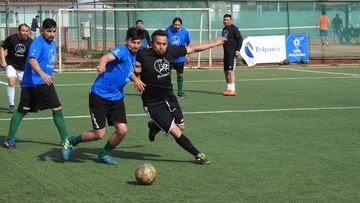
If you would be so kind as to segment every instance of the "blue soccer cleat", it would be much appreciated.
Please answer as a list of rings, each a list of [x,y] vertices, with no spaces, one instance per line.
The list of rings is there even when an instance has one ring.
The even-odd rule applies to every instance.
[[[118,163],[117,161],[113,160],[111,156],[110,155],[106,155],[104,156],[99,156],[98,159],[100,162],[110,165],[117,165]]]
[[[9,139],[8,137],[4,143],[4,147],[11,149],[12,148],[16,148],[16,139],[12,137],[9,137]]]
[[[64,160],[68,160],[72,151],[73,151],[73,146],[70,142],[69,137],[66,137],[64,141],[63,140],[63,144],[62,155]]]

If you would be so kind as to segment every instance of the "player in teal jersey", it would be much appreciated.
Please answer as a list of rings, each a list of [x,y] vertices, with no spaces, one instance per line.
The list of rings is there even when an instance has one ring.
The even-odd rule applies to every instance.
[[[124,88],[133,75],[135,63],[136,54],[140,49],[143,37],[143,30],[136,28],[128,28],[125,44],[119,45],[116,47],[109,53],[105,55],[100,59],[100,63],[97,69],[99,73],[91,89],[89,97],[89,107],[92,121],[93,129],[76,136],[70,136],[65,139],[62,152],[64,160],[68,160],[74,146],[81,142],[85,142],[102,139],[105,135],[106,120],[108,121],[108,125],[113,125],[116,131],[111,135],[106,144],[99,154],[98,158],[100,162],[111,165],[118,164],[110,155],[110,153],[123,139],[127,132],[127,123],[124,100]]]
[[[16,148],[16,140],[15,138],[16,132],[24,116],[29,112],[36,112],[40,110],[52,109],[54,122],[57,127],[62,140],[68,135],[66,124],[63,115],[61,105],[53,84],[53,70],[55,65],[56,55],[56,45],[54,39],[56,31],[56,22],[51,19],[45,19],[42,24],[42,34],[31,43],[25,67],[23,78],[21,85],[22,88],[20,102],[17,111],[13,114],[10,125],[8,137],[3,145],[8,148]]]
[[[177,17],[173,19],[172,24],[166,30],[166,31],[168,35],[168,41],[169,45],[180,46],[189,46],[191,41],[190,36],[188,30],[184,27],[182,25],[182,19],[178,17]],[[185,93],[183,91],[183,78],[184,68],[185,62],[189,62],[189,57],[188,55],[186,56],[182,56],[172,61],[170,65],[171,69],[175,69],[177,73],[177,75],[178,97],[183,98],[185,97]]]

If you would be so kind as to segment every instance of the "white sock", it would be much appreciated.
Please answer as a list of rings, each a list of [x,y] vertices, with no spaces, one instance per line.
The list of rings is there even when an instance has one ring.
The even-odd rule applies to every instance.
[[[231,84],[229,82],[227,85],[227,90],[230,90],[231,88]]]
[[[9,101],[9,105],[16,105],[14,104],[15,94],[15,87],[8,86],[7,89],[8,97]]]
[[[235,83],[230,83],[230,88],[229,89],[233,91],[235,91]]]

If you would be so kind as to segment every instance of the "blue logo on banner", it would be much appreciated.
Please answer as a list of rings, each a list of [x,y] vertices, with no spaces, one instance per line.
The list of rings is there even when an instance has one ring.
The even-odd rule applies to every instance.
[[[298,62],[302,60],[309,61],[309,56],[308,39],[308,35],[300,34],[298,35],[287,35],[286,38],[286,56],[288,61],[291,62]]]
[[[251,43],[249,42],[248,42],[245,47],[245,52],[248,57],[252,59],[254,58],[254,57],[252,53],[253,51],[253,47]]]

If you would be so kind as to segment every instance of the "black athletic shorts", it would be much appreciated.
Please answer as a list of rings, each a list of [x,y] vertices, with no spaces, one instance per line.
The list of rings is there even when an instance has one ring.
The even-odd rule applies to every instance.
[[[108,126],[113,126],[115,122],[116,123],[127,123],[125,108],[125,105],[123,99],[115,101],[112,101],[101,98],[101,97],[94,93],[90,93],[89,98],[89,106],[90,114],[94,130],[97,130],[105,128],[106,124],[106,120],[107,118]]]
[[[186,63],[182,62],[179,62],[181,63],[171,63],[170,66],[171,69],[175,69],[177,72],[182,73],[184,72],[184,64]]]
[[[38,85],[31,87],[24,87],[21,89],[21,93],[20,102],[18,107],[18,111],[23,113],[30,112],[37,112],[40,110],[51,109],[60,107],[61,105],[55,89],[53,84],[49,85],[43,84],[42,85]]]
[[[224,62],[224,71],[233,71],[235,70],[236,62],[236,57],[233,55],[224,55],[223,64]]]
[[[172,124],[174,123],[177,125],[182,125],[184,124],[184,120],[182,111],[179,104],[177,100],[174,96],[174,98],[168,99],[164,101],[151,104],[144,106],[144,110],[148,115],[160,128],[163,132],[167,134],[170,132]]]

